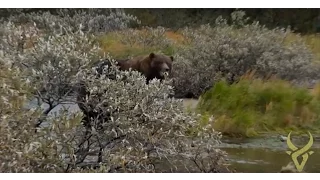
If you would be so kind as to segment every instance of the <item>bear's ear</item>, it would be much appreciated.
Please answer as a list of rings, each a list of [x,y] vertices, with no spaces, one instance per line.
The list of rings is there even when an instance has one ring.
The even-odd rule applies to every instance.
[[[153,52],[149,54],[149,58],[152,59],[156,56],[155,55]]]
[[[172,61],[173,63],[174,59],[173,56],[170,56],[170,58]]]

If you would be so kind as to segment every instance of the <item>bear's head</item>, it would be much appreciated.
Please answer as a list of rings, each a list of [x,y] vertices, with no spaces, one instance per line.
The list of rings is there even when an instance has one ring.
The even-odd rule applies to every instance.
[[[150,53],[149,55],[150,63],[150,75],[161,80],[171,76],[172,66],[173,61],[173,57],[159,54]]]

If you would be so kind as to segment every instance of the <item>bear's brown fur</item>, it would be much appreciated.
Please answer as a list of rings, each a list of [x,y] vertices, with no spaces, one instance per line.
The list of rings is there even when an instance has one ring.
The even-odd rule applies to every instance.
[[[150,53],[149,55],[145,56],[138,56],[131,59],[121,61],[117,61],[120,67],[120,70],[129,70],[131,67],[133,71],[134,70],[138,71],[143,74],[146,78],[147,79],[147,83],[151,80],[155,78],[162,80],[166,77],[165,76],[166,72],[169,77],[171,73],[173,58],[172,56],[161,55],[161,54]]]
[[[120,70],[123,71],[131,69],[139,72],[146,77],[147,85],[149,81],[155,78],[162,80],[164,80],[167,76],[170,77],[172,68],[173,57],[154,53],[150,53],[149,55],[143,56],[138,56],[131,59],[121,60],[116,60]],[[78,90],[78,94],[77,99],[79,108],[85,114],[84,120],[85,126],[90,126],[90,119],[98,117],[99,112],[93,112],[90,107],[90,104],[83,103],[85,98],[89,93],[84,86],[83,82]],[[103,69],[107,64],[110,68],[111,62],[107,60],[94,65],[97,67],[97,71],[100,76],[103,72]],[[109,77],[111,80],[115,78]]]

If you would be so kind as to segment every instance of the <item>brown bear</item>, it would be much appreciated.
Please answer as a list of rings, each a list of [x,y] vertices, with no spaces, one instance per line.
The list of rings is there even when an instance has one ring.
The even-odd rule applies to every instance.
[[[150,53],[149,55],[145,56],[140,56],[127,60],[122,61],[118,61],[120,68],[120,70],[129,70],[129,68],[133,68],[132,69],[140,72],[146,77],[147,81],[148,84],[150,80],[151,80],[155,78],[162,80],[167,76],[170,76],[172,68],[173,58],[172,56],[161,55],[161,54]]]
[[[116,60],[119,70],[123,71],[131,69],[139,72],[146,77],[146,83],[148,84],[150,80],[155,78],[160,79],[160,81],[164,80],[167,77],[171,77],[172,64],[174,59],[172,56],[168,56],[160,54],[150,53],[149,55],[143,56],[138,56],[131,59],[121,60]],[[83,83],[80,85],[80,89],[78,89],[78,94],[77,99],[78,105],[80,109],[85,115],[84,120],[84,126],[90,126],[90,118],[95,118],[101,113],[97,112],[93,112],[90,107],[90,104],[83,103],[85,97],[90,94],[86,89]],[[99,63],[95,65],[99,76],[103,73],[103,69],[107,64],[110,68],[111,63],[108,59]],[[108,76],[108,78],[113,79],[115,77]]]

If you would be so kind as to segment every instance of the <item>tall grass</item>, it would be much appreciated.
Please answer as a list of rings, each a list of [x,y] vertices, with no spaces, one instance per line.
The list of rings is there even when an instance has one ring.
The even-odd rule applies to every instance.
[[[295,87],[287,82],[276,79],[263,80],[244,77],[236,84],[230,85],[224,81],[217,82],[211,89],[202,95],[198,105],[198,110],[204,114],[211,114],[215,117],[214,126],[217,130],[229,135],[236,136],[244,136],[248,137],[257,135],[261,132],[275,131],[279,129],[285,130],[300,129],[316,130],[319,128],[320,106],[319,91],[312,92],[308,89]]]

